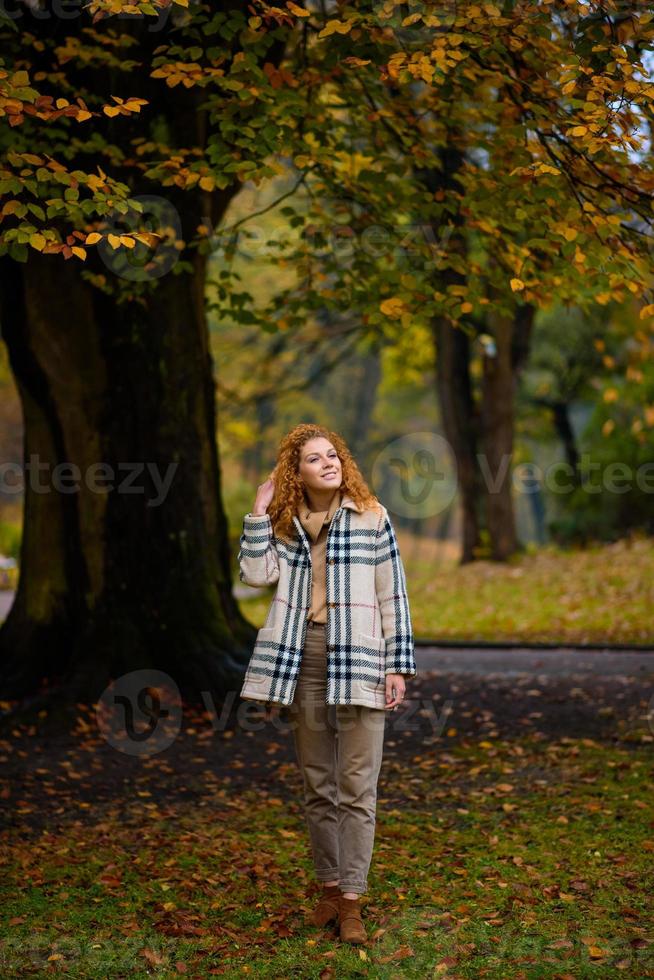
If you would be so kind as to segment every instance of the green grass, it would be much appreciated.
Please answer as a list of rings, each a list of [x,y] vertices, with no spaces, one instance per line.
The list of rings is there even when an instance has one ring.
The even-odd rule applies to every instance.
[[[425,557],[426,548],[414,549],[408,539],[398,536],[405,566],[415,637],[466,642],[490,641],[652,645],[654,641],[654,539],[636,536],[618,542],[569,551],[551,545],[504,563],[478,561],[460,567],[451,557],[440,557],[436,548]],[[244,613],[255,625],[262,626],[273,592],[240,601]]]
[[[73,811],[30,840],[11,830],[4,834],[2,883],[5,930],[0,955],[2,977],[56,974],[77,977],[213,976],[281,978],[360,977],[563,978],[654,975],[651,872],[653,851],[651,735],[618,746],[568,738],[548,743],[537,737],[431,748],[384,771],[378,802],[376,842],[364,915],[370,939],[364,950],[342,944],[328,931],[305,924],[303,907],[313,874],[303,816],[298,803],[253,791],[228,791],[209,780],[201,801],[153,803],[126,790],[122,810],[94,804]],[[392,808],[385,804],[385,793],[399,785],[422,792],[420,805]],[[297,774],[290,770],[279,778],[297,784]]]

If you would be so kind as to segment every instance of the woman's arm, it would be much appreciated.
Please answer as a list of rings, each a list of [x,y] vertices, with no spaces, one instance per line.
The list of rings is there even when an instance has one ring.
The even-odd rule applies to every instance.
[[[393,527],[385,507],[382,520],[377,533],[375,548],[375,586],[381,613],[383,634],[386,641],[386,655],[385,674],[413,675],[417,673],[414,651],[414,642],[404,569]]]
[[[240,568],[239,575],[240,580],[246,584],[255,587],[262,587],[276,583],[279,578],[279,560],[273,537],[272,522],[269,513],[258,515],[249,513],[244,516],[243,523],[243,531],[240,537],[240,547],[238,558]]]

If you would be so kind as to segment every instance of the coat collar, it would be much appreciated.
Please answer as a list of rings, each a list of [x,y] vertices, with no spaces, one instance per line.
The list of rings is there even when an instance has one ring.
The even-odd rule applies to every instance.
[[[343,493],[341,501],[341,507],[345,507],[353,510],[357,512],[363,512],[364,508],[359,506],[352,498],[348,493]]]
[[[363,512],[363,508],[356,504],[356,503],[348,493],[342,493],[340,506],[336,510],[332,519],[336,520],[341,510],[345,508],[357,512]],[[306,548],[310,551],[310,543],[307,534],[302,525],[300,518],[295,514],[292,519],[296,527],[301,540]]]
[[[298,516],[304,528],[311,540],[315,543],[320,535],[325,525],[329,526],[335,512],[341,504],[342,495],[340,490],[336,490],[334,493],[328,509],[324,511],[312,512],[306,503],[299,508],[298,512]]]

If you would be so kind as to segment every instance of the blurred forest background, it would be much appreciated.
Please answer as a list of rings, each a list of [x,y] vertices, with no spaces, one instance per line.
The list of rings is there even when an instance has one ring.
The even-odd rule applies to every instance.
[[[319,422],[344,436],[369,484],[392,512],[406,566],[417,635],[433,639],[643,644],[653,639],[654,303],[652,299],[653,16],[636,3],[489,4],[317,3],[193,5],[139,0],[118,23],[119,3],[93,0],[90,21],[27,16],[22,31],[6,20],[5,136],[0,274],[4,346],[0,346],[0,576],[5,592],[0,619],[18,580],[18,596],[0,633],[0,654],[10,691],[27,691],[42,677],[73,665],[84,691],[101,671],[121,671],[143,661],[184,671],[189,688],[236,682],[271,595],[242,588],[235,573],[242,518],[273,464],[278,441],[297,422]],[[21,413],[7,352],[21,388],[29,444],[45,464],[138,460],[181,463],[163,508],[127,493],[70,495],[15,492],[24,450]],[[439,507],[419,497],[430,467],[440,470]],[[510,461],[507,480],[494,492],[488,484]],[[403,507],[397,487],[411,487]]]
[[[654,569],[652,486],[654,479],[654,366],[652,338],[639,319],[640,304],[631,300],[583,310],[572,305],[537,310],[529,356],[517,386],[514,466],[532,463],[538,476],[529,486],[516,482],[512,492],[519,548],[507,563],[491,562],[487,530],[482,526],[474,563],[462,567],[461,501],[458,493],[439,513],[423,517],[393,514],[408,574],[417,634],[441,639],[651,643],[654,638],[650,615]],[[216,285],[223,272],[245,280],[258,308],[266,309],[281,286],[291,288],[295,276],[280,263],[280,245],[292,231],[282,202],[294,186],[290,172],[260,189],[247,183],[226,214],[225,227],[244,223],[236,239],[217,235],[209,265],[209,325],[215,373],[223,499],[229,525],[234,573],[243,515],[251,509],[257,487],[273,466],[278,439],[298,421],[322,423],[343,434],[374,491],[384,500],[384,489],[371,481],[374,462],[390,443],[407,433],[443,433],[438,402],[432,341],[426,333],[409,324],[391,342],[372,344],[359,337],[356,318],[313,315],[301,325],[266,332],[233,319],[216,300]],[[4,345],[0,343],[0,463],[19,465],[22,459],[22,416]],[[8,474],[0,491],[0,552],[9,560],[0,574],[3,588],[14,588],[18,572],[23,496]],[[248,619],[262,622],[271,596],[235,586]],[[611,492],[602,476],[615,463],[627,465],[627,492]],[[482,342],[472,349],[471,377],[480,382]],[[602,489],[591,493],[580,484],[590,465],[590,483]],[[641,487],[634,477],[639,466],[649,464]],[[302,211],[302,190],[294,192],[295,207]],[[556,472],[557,464],[568,464],[567,472]]]

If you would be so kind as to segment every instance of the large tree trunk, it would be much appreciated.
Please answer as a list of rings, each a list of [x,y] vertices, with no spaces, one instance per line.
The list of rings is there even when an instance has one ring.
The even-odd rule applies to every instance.
[[[67,699],[95,699],[109,679],[142,667],[165,670],[188,698],[205,691],[220,695],[238,685],[256,634],[233,600],[227,526],[221,503],[216,434],[214,381],[205,314],[205,257],[186,248],[178,256],[192,266],[191,271],[170,271],[152,283],[137,283],[130,302],[121,304],[82,278],[80,263],[31,251],[25,266],[5,257],[0,260],[0,318],[23,407],[25,463],[39,463],[44,493],[34,486],[38,473],[26,477],[20,581],[13,606],[0,632],[0,689],[6,697],[33,693],[44,679]],[[133,34],[144,69],[135,87],[130,73],[113,68],[100,75],[81,58],[67,66],[67,79],[75,91],[101,91],[124,98],[137,94],[147,100],[147,113],[118,121],[101,116],[97,121],[97,136],[122,145],[126,159],[114,168],[134,196],[156,194],[179,215],[183,243],[193,239],[200,223],[216,228],[240,184],[236,180],[223,191],[180,190],[175,184],[153,183],[133,161],[133,138],[147,136],[173,147],[206,147],[211,132],[203,88],[165,87],[147,70],[155,50],[186,14],[173,11],[159,34],[144,18],[130,18],[120,31]],[[29,29],[48,42],[62,35],[59,18],[29,18]],[[53,487],[56,465],[77,465],[77,491]],[[117,267],[105,268],[93,248],[83,267],[116,283]],[[277,65],[283,54],[286,36],[280,36],[262,57]],[[49,72],[52,45],[45,42],[35,55],[34,64]],[[85,20],[66,22],[66,35],[84,35]],[[79,164],[95,168],[98,156],[79,156]],[[237,9],[237,0],[222,0],[217,9]],[[92,484],[94,475],[111,487],[107,493]],[[152,474],[171,483],[159,489]]]
[[[436,349],[436,377],[443,430],[456,460],[459,492],[462,510],[462,541],[461,564],[475,560],[480,540],[479,503],[482,498],[476,455],[478,432],[478,415],[473,397],[469,368],[470,356],[468,335],[460,328],[454,326],[444,318],[435,318],[432,326]]]
[[[0,262],[0,293],[2,328],[23,405],[25,474],[24,529],[17,596],[0,633],[0,687],[4,696],[21,696],[35,691],[41,682],[63,686],[68,699],[95,698],[111,678],[141,667],[164,669],[188,697],[204,690],[221,693],[238,682],[254,633],[240,614],[232,595],[226,521],[221,505],[212,365],[204,312],[204,259],[196,255],[192,274],[162,276],[144,304],[134,302],[121,306],[82,279],[79,266],[55,256],[32,255],[25,266],[4,257]],[[54,468],[62,463],[78,467],[71,481],[69,465],[58,490]],[[156,466],[166,489],[158,489],[152,475]]]
[[[436,383],[443,430],[456,461],[459,493],[462,510],[461,564],[475,560],[480,541],[480,525],[479,504],[482,497],[482,488],[476,460],[479,420],[474,400],[470,370],[470,339],[465,329],[452,324],[446,317],[435,317],[432,323],[436,368]],[[458,174],[465,162],[457,132],[451,132],[449,141],[440,150],[441,170],[416,170],[416,175],[430,192],[459,191]],[[468,249],[461,214],[457,210],[451,219],[455,229],[447,239],[447,249],[464,257]],[[436,272],[434,286],[440,290],[446,289],[449,284],[465,285],[465,276],[449,267],[444,272]],[[435,226],[432,230],[435,237],[439,237],[441,229]]]
[[[488,314],[488,329],[495,341],[495,350],[492,355],[486,349],[482,359],[482,394],[481,409],[484,455],[479,461],[484,471],[487,519],[492,559],[505,560],[519,548],[516,528],[512,489],[512,470],[515,421],[514,417],[518,378],[527,361],[535,309],[528,303],[517,308],[513,318],[498,314]]]
[[[514,377],[511,361],[512,320],[505,316],[494,316],[492,320],[496,348],[492,356],[485,351],[482,358],[482,416],[484,455],[480,460],[486,481],[486,508],[492,560],[505,560],[518,548],[512,494],[512,464],[514,421]]]

